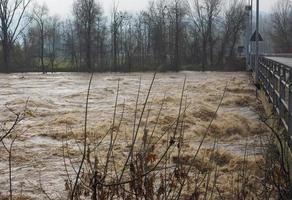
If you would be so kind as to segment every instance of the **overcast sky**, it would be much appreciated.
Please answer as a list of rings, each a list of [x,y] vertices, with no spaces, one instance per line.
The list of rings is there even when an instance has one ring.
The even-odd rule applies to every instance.
[[[35,2],[42,3],[42,2],[46,2],[51,14],[56,14],[60,16],[61,17],[65,17],[71,14],[72,8],[73,0],[35,0]],[[147,8],[149,0],[119,0],[119,9],[133,12],[141,10],[145,8]],[[275,3],[278,0],[260,0],[260,6],[262,11],[268,12]],[[113,0],[99,0],[101,3],[106,14],[109,14],[112,8],[113,2]],[[255,3],[256,0],[254,0]]]

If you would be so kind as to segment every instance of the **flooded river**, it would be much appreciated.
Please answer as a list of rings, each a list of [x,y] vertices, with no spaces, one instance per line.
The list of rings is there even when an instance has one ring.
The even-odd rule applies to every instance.
[[[15,116],[11,111],[21,111],[27,103],[30,115],[19,124],[16,131],[18,136],[13,149],[12,167],[13,171],[13,183],[15,190],[31,197],[40,198],[41,194],[40,185],[51,194],[56,196],[64,194],[66,174],[63,159],[64,141],[70,146],[73,162],[78,163],[80,155],[79,143],[84,129],[84,123],[86,96],[90,75],[78,73],[36,74],[0,74],[0,124],[13,122]],[[161,102],[164,102],[160,117],[158,121],[157,136],[178,117],[184,80],[186,76],[186,82],[183,105],[186,109],[185,114],[185,144],[189,146],[188,154],[197,148],[202,137],[214,115],[226,87],[226,94],[222,104],[211,127],[206,140],[203,145],[204,150],[212,148],[214,142],[214,138],[218,138],[218,147],[223,153],[231,156],[229,164],[226,168],[232,168],[236,160],[248,153],[255,156],[260,154],[262,148],[261,139],[268,131],[260,119],[261,108],[255,97],[255,89],[250,79],[250,75],[246,73],[220,72],[182,72],[157,74],[152,88],[147,106],[149,126],[156,121]],[[123,156],[125,152],[122,148],[130,144],[138,91],[141,79],[141,88],[139,96],[137,113],[141,112],[153,75],[152,73],[114,74],[94,74],[90,92],[88,112],[88,131],[98,140],[110,128],[113,118],[118,87],[119,87],[116,112],[117,120],[123,114],[122,133],[117,144],[118,155]],[[0,194],[7,194],[8,188],[8,170],[7,153],[2,145],[0,148]],[[106,149],[109,141],[105,140],[102,146]],[[12,141],[8,138],[4,141],[8,144]]]

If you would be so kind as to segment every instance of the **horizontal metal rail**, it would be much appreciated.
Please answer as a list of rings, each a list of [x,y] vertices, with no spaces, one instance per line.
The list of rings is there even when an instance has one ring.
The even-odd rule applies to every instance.
[[[284,126],[291,139],[292,133],[292,67],[290,67],[265,57],[259,57],[259,79],[262,84],[263,88],[279,117],[280,121]]]

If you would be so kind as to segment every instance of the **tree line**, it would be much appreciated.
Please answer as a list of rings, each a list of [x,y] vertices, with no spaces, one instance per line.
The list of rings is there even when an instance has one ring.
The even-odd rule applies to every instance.
[[[292,53],[292,1],[290,0],[279,0],[276,4],[273,11],[271,15],[271,19],[270,28],[269,34],[273,43],[273,46],[275,50],[275,52],[280,53]]]
[[[135,14],[119,10],[118,3],[114,3],[110,16],[105,15],[101,2],[93,0],[74,0],[71,16],[65,19],[61,19],[55,16],[51,16],[46,5],[41,5],[34,3],[30,0],[0,0],[1,37],[2,43],[0,66],[1,71],[7,72],[16,71],[40,71],[44,72],[53,71],[120,71],[124,72],[146,70],[168,70],[177,71],[187,69],[197,69],[202,70],[211,69],[217,69],[223,66],[234,65],[238,60],[238,47],[243,45],[246,15],[246,3],[242,0],[235,0],[231,1],[221,0],[150,0],[147,8]],[[275,21],[272,34],[276,43],[278,38],[283,32],[277,32],[279,23]],[[278,16],[274,12],[273,16],[276,20]]]

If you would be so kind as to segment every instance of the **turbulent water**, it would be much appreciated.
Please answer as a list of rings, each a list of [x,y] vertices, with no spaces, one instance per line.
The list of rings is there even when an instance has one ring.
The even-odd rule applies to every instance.
[[[71,150],[72,156],[78,158],[80,150],[76,144],[84,129],[85,106],[87,91],[90,75],[78,73],[32,74],[0,74],[0,122],[8,127],[15,118],[14,114],[9,109],[20,112],[26,104],[29,110],[29,116],[20,123],[15,132],[18,136],[14,146],[12,163],[13,173],[13,184],[16,191],[31,196],[41,195],[40,185],[51,194],[60,194],[64,192],[66,173],[64,169],[62,144],[65,138],[68,144],[75,145]],[[201,138],[213,117],[224,92],[226,90],[223,102],[209,131],[208,137],[203,146],[206,150],[213,147],[214,138],[219,138],[219,149],[235,157],[243,156],[246,152],[246,145],[249,154],[260,154],[261,147],[259,137],[265,134],[267,130],[259,119],[258,113],[261,109],[256,101],[254,88],[247,73],[205,72],[183,72],[179,73],[171,73],[157,74],[150,95],[146,111],[150,113],[148,121],[154,124],[161,102],[165,102],[162,111],[161,117],[158,121],[158,130],[162,130],[178,116],[181,100],[181,96],[185,77],[186,83],[182,108],[186,107],[185,119],[186,119],[185,141],[191,149],[196,149]],[[152,73],[135,74],[95,74],[92,82],[89,99],[88,118],[88,130],[94,135],[102,136],[112,123],[116,97],[118,96],[116,117],[120,117],[124,108],[123,131],[124,135],[120,139],[118,145],[122,147],[129,144],[139,86],[141,80],[141,92],[138,99],[138,113],[141,112],[153,75]],[[8,184],[8,168],[7,153],[1,144],[0,149],[0,194],[7,194]],[[8,144],[12,141],[8,139],[4,141]],[[105,141],[104,148],[108,145]]]

